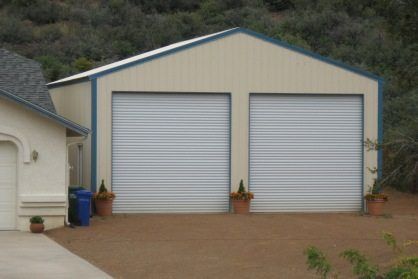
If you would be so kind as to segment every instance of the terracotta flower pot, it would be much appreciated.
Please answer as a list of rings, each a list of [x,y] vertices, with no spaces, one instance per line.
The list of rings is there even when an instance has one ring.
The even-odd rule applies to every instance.
[[[96,211],[97,215],[102,216],[110,216],[112,215],[113,201],[114,200],[97,200],[96,198],[95,203]]]
[[[250,206],[250,200],[232,200],[233,207],[234,209],[234,213],[237,214],[249,214]]]
[[[43,232],[45,227],[44,228],[44,224],[36,223],[31,223],[30,226],[30,231],[33,233],[41,233]]]
[[[384,205],[386,201],[382,199],[377,199],[375,200],[367,200],[367,209],[369,214],[373,216],[379,216],[383,215],[383,211]]]

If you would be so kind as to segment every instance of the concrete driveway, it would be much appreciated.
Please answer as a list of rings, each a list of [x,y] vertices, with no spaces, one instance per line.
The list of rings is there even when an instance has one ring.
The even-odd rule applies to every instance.
[[[3,278],[63,278],[111,278],[110,276],[81,258],[67,250],[52,240],[41,234],[32,234],[27,232],[5,231],[0,231],[0,277]]]

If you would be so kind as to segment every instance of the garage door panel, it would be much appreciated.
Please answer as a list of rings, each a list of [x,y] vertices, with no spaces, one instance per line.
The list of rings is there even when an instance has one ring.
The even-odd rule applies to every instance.
[[[362,117],[362,96],[354,96],[263,94],[252,94],[250,100],[250,188],[255,194],[255,199],[252,204],[252,212],[344,211],[353,211],[361,209],[362,203]]]
[[[225,94],[179,94],[149,93],[115,93],[113,97],[112,114],[112,188],[118,197],[115,201],[114,212],[119,213],[128,212],[224,212],[229,210],[229,169],[230,127],[229,96]]]

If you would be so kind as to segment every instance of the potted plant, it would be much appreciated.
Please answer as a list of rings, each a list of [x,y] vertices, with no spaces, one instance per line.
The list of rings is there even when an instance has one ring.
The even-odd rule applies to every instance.
[[[243,180],[241,180],[240,183],[239,187],[238,192],[234,192],[230,193],[230,198],[232,201],[233,206],[235,214],[247,214],[249,213],[250,205],[251,200],[254,198],[254,194],[245,190]]]
[[[30,218],[30,231],[33,233],[42,233],[44,230],[44,219],[40,216],[34,216]]]
[[[97,215],[102,216],[111,216],[112,214],[113,201],[116,195],[112,192],[108,191],[106,187],[105,188],[104,180],[102,180],[100,185],[99,192],[94,193],[93,195],[93,199],[95,202],[96,211]]]
[[[387,195],[382,193],[381,185],[380,181],[377,180],[379,179],[375,179],[372,187],[371,187],[370,191],[365,197],[368,213],[373,216],[379,216],[383,214],[383,210],[385,202],[389,200]]]

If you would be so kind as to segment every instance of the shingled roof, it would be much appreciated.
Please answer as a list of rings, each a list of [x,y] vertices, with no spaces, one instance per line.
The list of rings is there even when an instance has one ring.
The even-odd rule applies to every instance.
[[[29,102],[39,106],[51,112],[55,113],[55,109],[49,93],[39,64],[32,60],[5,49],[0,49],[0,88],[17,96]]]
[[[53,104],[41,71],[40,65],[34,61],[4,49],[0,49],[0,97],[4,98],[21,105],[47,118],[57,122],[61,125],[67,128],[67,136],[71,137],[76,136],[87,136],[90,131],[89,129],[69,120],[64,117],[57,114]]]

